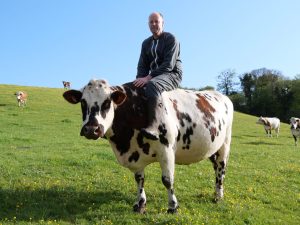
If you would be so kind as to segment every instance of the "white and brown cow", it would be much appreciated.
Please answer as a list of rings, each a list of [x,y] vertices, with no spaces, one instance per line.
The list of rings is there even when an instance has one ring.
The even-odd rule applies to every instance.
[[[62,81],[64,88],[65,89],[70,89],[71,83],[67,81]]]
[[[277,138],[279,136],[280,124],[280,120],[278,118],[274,117],[264,117],[260,116],[256,123],[259,124],[263,125],[265,130],[268,137],[272,137],[272,130],[275,130]]]
[[[291,132],[294,138],[295,142],[295,146],[297,146],[297,140],[300,136],[300,119],[295,117],[292,117],[290,118]]]
[[[24,91],[19,91],[15,93],[17,100],[19,108],[21,105],[22,107],[26,106],[27,98],[28,96],[26,92]]]
[[[162,181],[168,192],[168,213],[177,212],[178,204],[174,191],[174,176],[175,164],[191,164],[208,158],[212,161],[216,176],[215,200],[223,199],[223,183],[230,150],[233,113],[233,106],[229,98],[215,91],[193,91],[180,89],[162,93],[163,109],[158,128],[159,134],[159,140],[150,140],[144,137],[140,131],[143,127],[147,126],[146,116],[145,97],[143,97],[143,89],[136,88],[130,83],[119,86],[110,86],[105,80],[91,80],[81,91],[73,90],[66,91],[63,95],[68,102],[75,104],[80,102],[83,115],[83,125],[81,131],[81,135],[89,139],[107,138],[119,163],[123,166],[128,168],[134,173],[137,184],[137,199],[133,208],[135,212],[143,213],[146,205],[146,195],[144,189],[144,167],[154,162],[159,162],[162,170]]]

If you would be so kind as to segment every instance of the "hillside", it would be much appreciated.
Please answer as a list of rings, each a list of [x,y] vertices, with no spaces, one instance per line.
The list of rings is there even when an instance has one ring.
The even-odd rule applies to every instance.
[[[288,124],[281,123],[280,138],[267,138],[263,126],[255,124],[257,117],[235,112],[234,117],[232,148],[225,180],[225,200],[216,205],[211,201],[214,188],[214,175],[212,165],[208,160],[188,166],[176,166],[175,181],[175,188],[180,207],[179,213],[175,215],[166,215],[167,201],[167,193],[161,182],[161,172],[158,164],[153,164],[146,168],[145,189],[148,201],[146,215],[137,215],[132,212],[132,206],[135,200],[136,190],[134,178],[130,171],[118,165],[107,140],[90,141],[80,136],[81,120],[81,110],[79,105],[68,104],[62,97],[63,89],[7,85],[0,85],[0,223],[46,224],[156,224],[297,224],[300,220],[300,145],[296,149]],[[18,108],[14,93],[20,90],[26,91],[29,95],[26,108]]]

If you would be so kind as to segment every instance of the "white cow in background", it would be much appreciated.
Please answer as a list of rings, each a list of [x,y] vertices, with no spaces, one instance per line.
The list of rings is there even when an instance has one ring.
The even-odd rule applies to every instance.
[[[300,119],[295,117],[292,117],[290,118],[291,132],[294,138],[295,142],[295,146],[297,146],[297,138],[299,138],[300,136]]]
[[[265,130],[268,137],[272,137],[272,135],[271,131],[275,129],[276,135],[278,138],[280,127],[280,120],[278,118],[274,117],[263,117],[261,116],[256,123],[259,124],[263,125]]]

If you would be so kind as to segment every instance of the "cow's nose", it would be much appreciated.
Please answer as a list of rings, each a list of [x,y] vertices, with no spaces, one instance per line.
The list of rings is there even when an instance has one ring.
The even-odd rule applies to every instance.
[[[104,130],[102,125],[86,125],[82,127],[80,134],[81,136],[85,136],[87,139],[91,139],[95,140],[101,137],[103,137],[104,133],[103,135],[103,130]]]

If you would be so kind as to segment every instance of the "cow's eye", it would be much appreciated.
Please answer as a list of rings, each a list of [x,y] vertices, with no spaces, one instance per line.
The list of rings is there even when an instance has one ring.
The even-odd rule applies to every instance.
[[[104,111],[109,109],[110,108],[111,100],[108,100],[108,99],[104,101],[101,106],[101,111]]]

